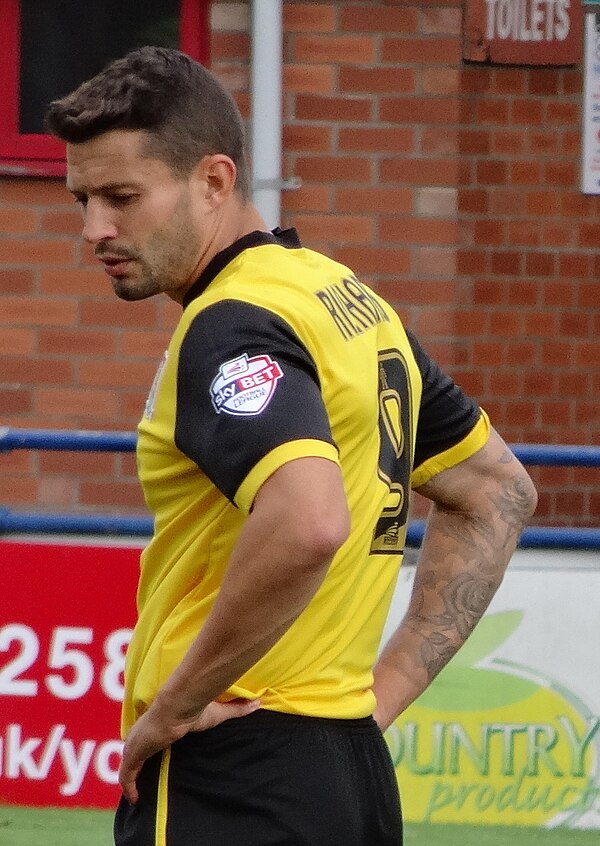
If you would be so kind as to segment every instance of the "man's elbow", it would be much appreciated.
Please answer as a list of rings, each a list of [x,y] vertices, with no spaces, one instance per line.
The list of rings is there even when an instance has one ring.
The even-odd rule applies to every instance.
[[[347,509],[337,509],[334,513],[318,514],[298,521],[296,525],[296,540],[297,548],[302,551],[302,557],[309,567],[319,568],[329,563],[348,538],[350,533],[350,516]]]

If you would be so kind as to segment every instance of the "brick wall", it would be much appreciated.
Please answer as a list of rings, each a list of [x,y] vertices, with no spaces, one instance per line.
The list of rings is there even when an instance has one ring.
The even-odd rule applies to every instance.
[[[388,298],[438,359],[487,408],[500,432],[509,441],[600,444],[599,294],[597,288],[600,200],[579,193],[581,69],[532,69],[465,65],[460,54],[461,4],[458,0],[407,2],[284,3],[284,176],[300,176],[302,188],[283,194],[284,223],[297,226],[305,242],[344,261]],[[106,278],[79,239],[80,218],[60,181],[2,179],[0,188],[0,421],[6,425],[72,428],[133,429],[178,309],[166,299],[125,305],[114,298]],[[141,504],[132,456],[13,453],[0,459],[5,482],[3,501],[10,507],[60,510],[140,508]],[[600,521],[599,471],[550,468],[533,471],[541,493],[538,523],[597,526]],[[245,116],[249,114],[248,77],[250,44],[246,3],[213,3],[212,66],[235,95]]]

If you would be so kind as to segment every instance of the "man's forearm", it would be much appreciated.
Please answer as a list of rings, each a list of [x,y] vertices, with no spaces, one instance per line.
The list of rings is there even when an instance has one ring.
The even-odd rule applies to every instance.
[[[481,493],[479,511],[459,510],[434,504],[422,547],[409,607],[404,619],[384,649],[374,670],[375,680],[374,688],[378,701],[377,719],[385,727],[425,689],[463,644],[483,615],[502,580],[504,572],[532,509],[532,486],[526,474],[517,471],[501,484],[491,485]],[[510,457],[497,459],[509,463]]]

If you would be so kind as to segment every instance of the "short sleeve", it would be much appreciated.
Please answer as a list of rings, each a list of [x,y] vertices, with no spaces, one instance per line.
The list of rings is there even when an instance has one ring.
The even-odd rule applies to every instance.
[[[225,300],[206,308],[193,319],[181,344],[178,366],[175,441],[178,448],[196,463],[222,493],[234,503],[241,484],[249,478],[260,484],[261,474],[252,471],[262,462],[271,472],[286,461],[304,455],[337,455],[321,393],[316,364],[291,326],[273,312],[238,300]],[[251,504],[252,492],[247,483],[244,488],[246,509]]]
[[[489,435],[489,421],[476,402],[464,393],[426,352],[412,333],[407,331],[410,344],[421,374],[423,386],[418,418],[413,469],[412,485],[417,488],[442,469],[452,466],[477,451],[486,442]]]

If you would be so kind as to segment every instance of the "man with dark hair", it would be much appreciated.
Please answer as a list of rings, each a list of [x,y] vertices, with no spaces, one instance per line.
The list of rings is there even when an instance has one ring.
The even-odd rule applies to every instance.
[[[125,742],[120,780],[124,794],[114,822],[117,846],[221,846],[226,843],[254,846],[398,846],[403,838],[395,773],[381,732],[422,692],[468,637],[494,594],[537,496],[528,475],[490,426],[487,416],[429,357],[388,304],[358,280],[349,268],[302,247],[294,230],[269,232],[248,196],[242,121],[229,96],[207,71],[177,51],[145,47],[116,62],[48,110],[49,129],[67,142],[68,187],[83,208],[83,235],[104,265],[118,296],[131,301],[164,292],[182,306],[182,315],[154,380],[139,427],[138,466],[146,500],[155,518],[154,536],[142,555],[137,624],[127,657],[122,725]],[[379,645],[403,551],[411,486],[433,502],[406,617],[378,657]]]

